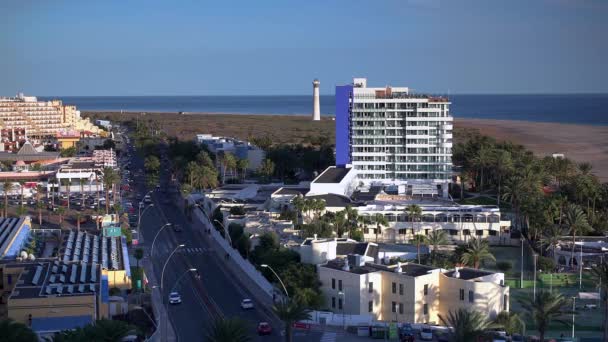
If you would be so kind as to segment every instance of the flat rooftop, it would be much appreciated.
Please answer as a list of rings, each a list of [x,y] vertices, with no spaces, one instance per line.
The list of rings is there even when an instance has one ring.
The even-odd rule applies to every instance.
[[[339,183],[348,173],[352,169],[349,167],[330,167],[318,176],[313,182],[318,183]]]
[[[350,269],[348,272],[356,274],[365,274],[382,271],[396,273],[395,270],[398,265],[391,265],[389,266],[371,263],[366,263],[362,266],[357,266],[349,265]],[[429,272],[437,269],[437,268],[428,266],[411,263],[403,263],[401,266],[401,275],[416,277],[428,274]],[[320,266],[337,270],[343,270],[344,264],[344,259],[335,259],[330,261],[327,264]]]
[[[283,187],[277,191],[273,194],[280,195],[304,195],[311,190],[309,187],[291,188],[287,188]]]
[[[126,246],[123,242],[122,237],[104,237],[101,235],[95,235],[82,231],[78,232],[72,229],[65,237],[60,250],[61,259],[64,263],[79,262],[99,264],[103,269],[110,270],[126,270],[130,273],[128,262],[128,258],[123,255],[126,250]]]
[[[467,268],[461,268],[463,269],[459,269],[459,276],[458,278],[465,280],[469,280],[490,275],[495,273],[493,272],[473,269]],[[455,271],[451,271],[444,273],[444,274],[449,277],[456,278],[454,275]]]

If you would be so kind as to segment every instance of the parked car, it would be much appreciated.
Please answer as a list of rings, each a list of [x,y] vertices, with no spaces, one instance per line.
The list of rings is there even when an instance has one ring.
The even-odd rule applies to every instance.
[[[171,292],[169,296],[169,303],[172,304],[181,304],[182,300],[181,299],[181,295],[177,292]]]
[[[429,341],[433,340],[433,331],[430,327],[426,326],[423,326],[420,332],[420,339]]]
[[[251,299],[243,299],[240,304],[242,309],[253,309],[254,307],[254,305]]]
[[[260,322],[258,325],[257,329],[258,335],[262,336],[263,335],[269,335],[272,333],[272,329],[269,323],[265,322]]]
[[[400,338],[402,342],[413,342],[415,339],[415,332],[411,325],[412,324],[406,323],[401,326],[399,333],[400,337]]]

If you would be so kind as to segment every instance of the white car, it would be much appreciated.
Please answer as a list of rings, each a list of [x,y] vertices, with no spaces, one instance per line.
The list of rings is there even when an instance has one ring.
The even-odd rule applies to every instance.
[[[427,326],[424,327],[423,326],[420,332],[420,339],[423,340],[433,340],[433,332],[431,328]]]
[[[251,299],[243,299],[240,304],[242,309],[253,309],[254,307],[254,305]]]
[[[169,303],[172,304],[181,304],[182,301],[181,298],[180,294],[176,292],[171,292],[169,296]]]

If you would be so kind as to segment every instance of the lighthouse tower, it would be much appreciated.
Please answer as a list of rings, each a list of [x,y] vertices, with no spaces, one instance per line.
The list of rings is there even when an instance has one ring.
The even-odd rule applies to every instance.
[[[320,105],[319,88],[320,82],[318,79],[314,79],[313,84],[313,110],[312,117],[313,121],[319,121],[320,119]]]

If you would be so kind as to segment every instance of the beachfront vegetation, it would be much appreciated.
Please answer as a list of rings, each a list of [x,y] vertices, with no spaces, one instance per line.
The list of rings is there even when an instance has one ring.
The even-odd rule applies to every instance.
[[[559,322],[565,325],[568,324],[562,319],[566,311],[564,311],[567,301],[562,295],[556,292],[543,291],[541,290],[536,296],[535,298],[529,297],[519,300],[523,308],[527,318],[534,322],[535,327],[539,333],[540,341],[544,341],[545,334],[552,322]]]

